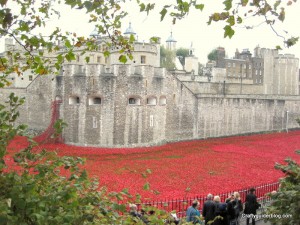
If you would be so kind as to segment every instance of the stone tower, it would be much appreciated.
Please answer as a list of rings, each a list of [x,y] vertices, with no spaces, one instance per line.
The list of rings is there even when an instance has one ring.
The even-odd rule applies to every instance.
[[[192,42],[189,50],[189,54],[185,59],[185,68],[186,72],[191,72],[196,75],[198,74],[198,58],[194,55],[194,51],[193,44]]]

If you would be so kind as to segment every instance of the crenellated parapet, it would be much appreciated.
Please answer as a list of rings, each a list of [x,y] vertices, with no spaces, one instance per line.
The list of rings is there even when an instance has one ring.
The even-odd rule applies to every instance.
[[[280,64],[291,63],[295,63],[297,66],[299,63],[299,59],[294,56],[296,55],[290,54],[279,54],[277,58],[276,56],[276,61],[277,59],[276,63]]]
[[[154,68],[154,77],[159,78],[165,78],[166,76],[166,71],[167,73],[166,68],[156,67],[154,67]]]
[[[120,64],[116,64],[109,66],[104,65],[100,64],[84,64],[86,65],[78,64],[64,64],[62,72],[62,76],[85,76],[89,77],[98,76],[117,76],[120,74],[120,70],[122,70],[122,75],[130,77],[147,77],[164,78],[166,75],[166,70],[165,68],[149,66],[150,65],[136,65]]]

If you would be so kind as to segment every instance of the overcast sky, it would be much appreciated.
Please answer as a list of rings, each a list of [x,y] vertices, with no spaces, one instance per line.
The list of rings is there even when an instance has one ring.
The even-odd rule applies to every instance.
[[[151,36],[160,36],[163,44],[173,30],[173,36],[177,41],[177,48],[182,47],[189,48],[192,42],[195,49],[195,54],[201,63],[207,62],[207,54],[213,49],[219,46],[225,47],[228,57],[233,57],[236,47],[240,50],[247,48],[252,52],[257,45],[267,48],[275,48],[276,45],[283,45],[282,39],[276,36],[274,32],[265,23],[253,29],[248,30],[242,27],[235,27],[236,33],[231,39],[223,38],[224,33],[223,31],[224,23],[214,23],[209,26],[207,25],[208,17],[212,12],[223,9],[222,0],[216,0],[212,1],[205,1],[205,7],[203,12],[194,10],[183,20],[177,21],[175,25],[172,25],[171,18],[166,17],[164,21],[160,23],[160,16],[157,11],[151,12],[149,16],[144,13],[140,13],[135,1],[127,1],[125,6],[130,15],[122,21],[122,32],[124,32],[128,26],[130,21],[134,30],[137,33],[139,41],[148,41]],[[87,22],[89,17],[85,15],[83,10],[70,10],[64,7],[60,7],[62,15],[59,21],[53,19],[47,23],[47,28],[50,29],[56,26],[60,26],[69,31],[74,31],[80,35],[89,35],[94,28],[94,25]],[[280,34],[283,34],[283,29],[293,36],[300,36],[300,20],[299,16],[300,10],[300,4],[298,0],[292,7],[288,7],[284,23],[278,22],[277,29]],[[288,49],[284,49],[281,53],[290,53],[295,54],[299,59],[300,55],[300,42],[297,45]],[[250,18],[246,21],[248,25],[257,25],[261,23],[261,20],[254,18]],[[220,2],[217,5],[216,1]]]

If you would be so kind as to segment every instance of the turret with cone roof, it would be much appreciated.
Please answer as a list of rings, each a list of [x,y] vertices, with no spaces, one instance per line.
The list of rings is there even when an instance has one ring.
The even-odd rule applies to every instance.
[[[97,39],[99,36],[99,34],[96,26],[92,32],[91,32],[89,36]]]
[[[136,35],[136,34],[133,29],[131,25],[131,22],[129,22],[129,26],[124,33],[124,35],[128,36],[132,35]]]
[[[166,41],[167,49],[171,50],[175,50],[176,48],[176,42],[177,42],[174,38],[171,30],[171,33],[167,40]]]

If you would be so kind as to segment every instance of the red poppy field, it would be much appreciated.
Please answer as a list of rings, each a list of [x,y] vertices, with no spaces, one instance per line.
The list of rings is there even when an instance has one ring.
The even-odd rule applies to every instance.
[[[101,186],[106,185],[109,191],[119,191],[125,188],[129,188],[130,194],[139,193],[145,198],[157,199],[191,197],[203,194],[225,192],[276,181],[283,175],[280,171],[275,170],[274,166],[276,162],[282,163],[286,157],[291,157],[300,163],[300,157],[294,153],[296,149],[300,149],[300,131],[294,131],[287,133],[277,133],[246,136],[240,136],[173,143],[155,147],[131,148],[120,148],[116,149],[104,148],[79,147],[62,144],[52,144],[42,145],[41,147],[51,150],[57,151],[59,155],[67,155],[83,157],[87,159],[85,167],[90,176],[99,178]],[[23,137],[19,137],[10,143],[8,152],[12,153],[26,145],[26,141]],[[151,191],[147,191],[143,190],[143,185],[149,181]],[[146,178],[142,175],[148,168],[152,171]]]

